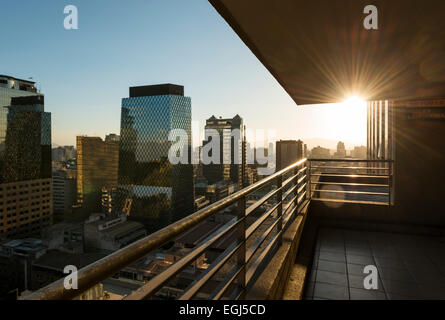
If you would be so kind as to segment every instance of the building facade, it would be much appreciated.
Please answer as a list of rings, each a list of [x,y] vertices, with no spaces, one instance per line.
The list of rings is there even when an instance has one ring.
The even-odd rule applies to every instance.
[[[27,236],[39,234],[41,230],[52,223],[51,145],[51,114],[44,111],[44,99],[43,95],[38,94],[33,82],[26,81],[0,75],[0,196],[0,236],[10,238]]]
[[[187,151],[190,158],[191,146],[191,98],[184,96],[184,87],[176,85],[167,84],[130,88],[130,97],[122,100],[119,160],[119,181],[117,205],[120,209],[128,198],[132,200],[130,219],[137,219],[145,225],[150,233],[193,212],[194,208],[193,169],[192,164],[171,164],[168,158],[168,154],[171,144],[168,138],[170,131],[176,129],[182,129],[187,133],[188,141],[182,148]]]
[[[310,158],[313,159],[327,159],[331,158],[330,150],[329,149],[318,146],[311,150]]]
[[[39,94],[35,86],[35,82],[24,80],[19,79],[9,76],[4,75],[0,75],[0,167],[4,155],[5,149],[5,144],[7,127],[8,107],[10,106],[12,97],[34,96]]]
[[[65,170],[53,170],[52,175],[52,180],[53,188],[52,186],[53,194],[53,207],[54,215],[62,216],[66,210],[69,210],[76,201],[76,180],[69,177]]]
[[[95,137],[77,136],[77,195],[78,203],[92,212],[99,211],[101,207],[102,187],[108,188],[117,187],[118,177],[119,145],[118,141],[104,141],[99,137]]]
[[[302,159],[304,154],[303,142],[300,140],[297,141],[293,140],[281,140],[276,142],[276,171],[281,170]]]
[[[344,142],[340,141],[339,141],[337,145],[337,149],[335,153],[334,154],[334,158],[341,159],[346,158],[346,150]]]
[[[224,119],[213,116],[206,121],[205,129],[209,135],[211,131],[217,132],[219,137],[218,141],[220,153],[218,156],[219,163],[212,163],[203,165],[203,174],[209,184],[214,184],[223,181],[231,181],[236,184],[239,190],[246,185],[246,151],[245,130],[242,118],[238,114],[233,118]],[[211,139],[203,141],[203,150],[208,143],[211,143]],[[216,155],[209,154],[211,158]]]

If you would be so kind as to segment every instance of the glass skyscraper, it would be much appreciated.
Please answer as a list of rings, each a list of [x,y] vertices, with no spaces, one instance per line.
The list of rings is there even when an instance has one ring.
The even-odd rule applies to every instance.
[[[33,96],[38,95],[37,91],[34,85],[34,82],[25,80],[18,79],[10,76],[4,75],[0,75],[0,169],[4,169],[4,158],[5,150],[6,130],[7,132],[9,106],[11,105],[11,99],[14,97]]]
[[[171,143],[168,139],[170,131],[176,129],[183,129],[188,134],[188,141],[186,147],[190,156],[191,148],[191,97],[184,97],[184,87],[176,85],[167,84],[130,88],[130,97],[122,99],[118,181],[118,191],[117,210],[120,210],[127,199],[131,199],[130,219],[134,219],[143,223],[151,233],[193,212],[194,206],[193,170],[192,164],[181,164],[173,165],[169,162],[168,154]]]
[[[51,114],[44,111],[44,98],[41,94],[40,96],[20,97],[15,97],[11,99],[11,106],[8,107],[9,111],[7,117],[7,129],[5,141],[5,170],[3,170],[3,182],[11,182],[38,179],[51,178]]]
[[[0,200],[0,237],[23,237],[40,235],[40,230],[52,224],[51,134],[51,114],[44,111],[44,96],[38,93],[32,82],[0,75]]]

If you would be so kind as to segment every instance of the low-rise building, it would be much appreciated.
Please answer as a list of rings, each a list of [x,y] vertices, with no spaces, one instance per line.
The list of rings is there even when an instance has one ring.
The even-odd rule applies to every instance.
[[[123,214],[108,215],[103,213],[98,213],[90,216],[90,219],[85,222],[84,229],[84,238],[86,250],[92,250],[115,251],[126,246],[131,243],[147,235],[146,229],[144,227],[141,223],[127,220],[127,216]]]
[[[2,296],[13,290],[17,290],[17,294],[19,295],[24,291],[32,288],[32,263],[47,252],[47,248],[40,239],[28,238],[26,239],[6,240],[0,241],[0,296]]]

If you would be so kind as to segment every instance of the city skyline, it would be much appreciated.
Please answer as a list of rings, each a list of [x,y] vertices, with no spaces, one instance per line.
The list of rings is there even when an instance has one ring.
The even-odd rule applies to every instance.
[[[9,63],[1,73],[25,79],[32,77],[46,97],[47,110],[53,114],[53,145],[74,145],[76,135],[103,136],[108,132],[119,132],[120,100],[129,86],[163,83],[182,83],[187,89],[186,95],[194,97],[193,121],[198,121],[203,127],[206,119],[214,113],[227,117],[241,112],[249,129],[277,130],[277,138],[285,139],[332,138],[336,140],[351,140],[356,144],[364,144],[366,133],[366,120],[364,108],[340,110],[329,105],[297,107],[293,101],[266,69],[232,31],[207,1],[198,1],[188,4],[169,1],[158,2],[134,1],[132,6],[123,11],[116,4],[99,1],[92,3],[78,0],[79,18],[79,30],[66,31],[63,27],[63,5],[51,1],[41,4],[5,4],[9,8],[0,14],[3,23],[15,23],[10,19],[18,14],[26,15],[27,19],[16,28],[14,37],[25,36],[30,28],[44,31],[46,35],[36,40],[30,40],[32,45],[18,41],[11,42],[11,50],[0,52],[0,57]],[[272,111],[277,109],[295,119],[294,126],[282,121],[280,114]],[[6,40],[11,37],[4,29],[0,33]],[[23,53],[34,59],[18,59]],[[176,41],[165,41],[174,33]],[[42,46],[49,48],[46,52],[36,49]],[[183,59],[172,58],[179,53]],[[271,110],[261,114],[256,110]],[[88,118],[82,117],[86,113],[90,114]],[[119,26],[113,22],[119,20]]]
[[[0,300],[143,300],[157,312],[158,301],[164,301],[159,312],[176,317],[270,317],[282,309],[268,306],[271,300],[445,300],[445,218],[442,204],[445,155],[445,1],[430,0],[334,0],[191,0],[71,1],[47,1],[5,2],[0,13],[0,33],[5,47],[0,53],[3,64],[0,71]],[[204,300],[219,300],[223,305],[198,306]],[[191,301],[185,307],[175,306],[173,300]]]

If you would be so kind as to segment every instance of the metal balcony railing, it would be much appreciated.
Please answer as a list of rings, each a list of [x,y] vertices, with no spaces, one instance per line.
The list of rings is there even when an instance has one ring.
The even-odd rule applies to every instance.
[[[179,299],[203,298],[208,299],[236,299],[243,298],[271,253],[280,246],[283,232],[290,223],[301,211],[310,198],[308,161],[304,159],[201,210],[154,233],[78,271],[78,289],[65,289],[63,278],[25,297],[28,300],[48,300],[73,299],[102,281],[110,277],[181,235],[190,231],[198,225],[223,210],[234,205],[237,207],[237,215],[212,234],[194,246],[191,250],[165,270],[150,279],[138,289],[124,298],[130,300],[149,299],[154,297],[156,293],[166,288],[169,290],[168,282],[178,275],[199,258],[214,244],[231,234],[235,235],[234,240],[210,265],[183,290],[179,290]],[[228,264],[231,268],[224,277],[213,286],[211,291],[203,297],[199,293],[218,271]],[[267,186],[267,190],[260,198],[247,207],[247,198],[258,190],[262,190]],[[260,207],[264,209],[265,213],[254,217],[253,213],[257,214]],[[252,223],[248,225],[247,220],[250,216]],[[229,261],[235,262],[229,265]]]
[[[310,188],[312,195],[311,200],[318,201],[326,201],[346,203],[381,205],[392,205],[394,196],[393,183],[393,171],[394,162],[391,160],[374,160],[352,159],[310,159]]]

